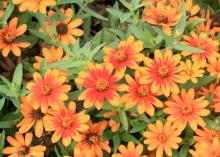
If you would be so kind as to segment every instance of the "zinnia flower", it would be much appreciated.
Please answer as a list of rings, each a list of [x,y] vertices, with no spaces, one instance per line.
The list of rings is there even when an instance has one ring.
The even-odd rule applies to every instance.
[[[46,151],[46,147],[41,145],[34,146],[30,146],[31,142],[32,142],[33,134],[31,133],[26,133],[25,136],[25,138],[21,133],[17,132],[15,134],[15,138],[8,136],[7,139],[8,143],[12,146],[9,146],[3,149],[3,154],[7,154],[8,157],[29,157],[27,156],[36,157],[44,157],[44,151]]]
[[[156,94],[151,92],[151,85],[149,84],[141,84],[140,81],[140,77],[136,72],[135,79],[134,79],[129,75],[125,75],[125,78],[128,84],[129,85],[125,85],[128,93],[124,95],[126,98],[126,103],[133,105],[137,105],[138,112],[141,114],[142,114],[145,112],[151,116],[153,116],[155,112],[153,105],[157,107],[162,107],[163,105],[161,101],[155,97]]]
[[[85,156],[86,157],[102,157],[103,155],[103,150],[104,150],[109,153],[111,152],[111,148],[109,145],[109,141],[102,141],[102,137],[103,133],[107,126],[108,122],[106,121],[100,121],[102,122],[94,123],[90,122],[89,125],[89,130],[83,133],[83,136],[81,142],[77,143],[74,148],[74,156],[79,157],[77,156],[81,157]]]
[[[17,29],[18,19],[19,18],[15,17],[14,18],[10,20],[9,24],[4,28],[0,30],[0,49],[2,49],[2,53],[4,57],[7,57],[10,51],[12,51],[15,56],[19,56],[21,55],[21,51],[20,48],[26,48],[30,46],[30,43],[26,42],[22,42],[16,41],[17,37],[18,37],[24,34],[27,28],[27,25],[25,24],[20,25]]]
[[[118,111],[111,110],[106,112],[102,115],[104,116],[102,117],[109,118],[109,125],[111,129],[112,132],[116,132],[120,127],[120,122],[119,122],[115,120],[113,120],[114,115],[115,116],[118,116],[119,112],[118,114]]]
[[[177,127],[181,130],[185,129],[185,128],[188,122],[190,126],[193,130],[196,130],[197,129],[197,125],[201,125],[199,126],[204,127],[206,126],[206,124],[202,118],[200,117],[209,115],[210,111],[207,109],[205,109],[206,105],[207,107],[209,103],[206,99],[205,101],[205,96],[200,97],[195,99],[195,94],[194,89],[190,89],[187,93],[185,89],[182,89],[181,91],[181,95],[179,96],[175,94],[171,95],[171,99],[165,102],[165,105],[168,107],[165,107],[164,112],[169,115],[167,119],[168,121],[172,121],[176,127]]]
[[[35,59],[37,62],[33,64],[33,67],[37,70],[41,69],[40,68],[40,65],[43,59],[46,59],[47,63],[49,64],[57,62],[68,59],[68,56],[65,55],[64,57],[63,54],[64,54],[63,51],[62,47],[55,48],[53,45],[50,49],[44,48],[42,49],[43,55],[43,57],[39,56],[35,56]]]
[[[219,41],[215,40],[214,40],[211,38],[205,33],[203,33],[203,32],[198,35],[194,32],[192,30],[191,35],[193,37],[190,37],[185,35],[182,37],[186,40],[180,43],[193,47],[198,48],[204,51],[205,52],[198,53],[200,52],[193,52],[183,51],[182,54],[183,55],[185,56],[192,55],[192,59],[194,62],[198,62],[203,66],[205,66],[208,59],[210,61],[215,61],[218,56],[219,58],[219,52],[218,54],[219,48],[218,49],[219,43]]]
[[[212,76],[216,78],[218,83],[219,79],[220,79],[220,58],[219,56],[216,60],[210,61],[209,62],[206,66],[207,68],[208,73],[209,71],[210,76]]]
[[[192,156],[193,157],[219,157],[220,155],[220,143],[218,139],[216,137],[211,144],[204,142],[197,145],[196,143],[195,148],[195,150],[189,150],[189,151]]]
[[[73,16],[73,10],[70,8],[69,8],[65,10],[62,8],[60,9],[61,13],[65,16],[65,19],[61,21],[56,21],[56,37],[58,40],[59,41],[63,42],[68,45],[72,45],[75,44],[76,40],[75,37],[79,37],[83,35],[84,33],[82,29],[76,28],[83,24],[83,20],[79,18],[72,20]],[[50,35],[52,22],[47,21],[47,31],[48,35]],[[56,13],[52,10],[48,13],[50,17],[54,15]],[[43,29],[42,28],[39,30],[43,32]]]
[[[13,4],[17,4],[21,5],[19,7],[19,11],[21,12],[28,11],[36,13],[38,11],[39,11],[44,14],[46,14],[47,10],[46,11],[47,7],[55,6],[56,4],[56,0],[12,0]]]
[[[154,60],[151,59],[147,57],[144,60],[145,67],[142,69],[144,74],[145,75],[141,77],[141,83],[152,84],[151,86],[151,90],[154,94],[155,93],[159,91],[165,95],[167,98],[170,94],[170,92],[177,94],[179,93],[179,88],[177,84],[178,83],[184,83],[186,82],[185,78],[182,78],[180,74],[181,70],[181,69],[178,65],[182,57],[178,54],[174,55],[173,56],[172,51],[168,50],[164,53],[162,54],[159,50],[155,50],[154,55]]]
[[[143,20],[151,24],[156,25],[162,26],[163,31],[167,34],[170,35],[171,35],[172,32],[170,27],[175,26],[179,21],[182,15],[180,14],[178,8],[173,7],[171,4],[166,4],[162,1],[154,5],[149,6],[151,7],[146,7],[143,12],[144,15]]]
[[[26,97],[22,97],[22,104],[20,106],[21,112],[24,117],[24,119],[20,121],[17,125],[17,127],[20,127],[19,130],[20,133],[25,133],[29,131],[34,124],[35,127],[35,134],[37,138],[41,137],[43,133],[43,129],[45,124],[43,122],[43,118],[45,115],[46,114],[42,113],[40,109],[35,109],[34,110],[33,105],[28,96]]]
[[[116,76],[120,78],[122,78],[123,77],[126,70],[126,67],[128,67],[132,69],[136,69],[138,66],[137,62],[142,61],[142,60],[144,57],[144,55],[140,53],[143,49],[143,42],[140,40],[136,41],[134,40],[134,36],[130,36],[127,40],[124,40],[119,43],[117,49],[114,49],[110,47],[105,47],[103,48],[104,56],[104,62],[107,63],[112,63],[114,68],[116,71]]]
[[[191,80],[193,83],[197,83],[198,81],[197,77],[198,78],[199,78],[203,76],[203,73],[205,73],[205,71],[201,69],[201,66],[199,62],[196,62],[192,63],[191,60],[186,60],[185,62],[181,61],[180,63],[180,67],[184,70],[180,73],[181,76],[187,80]]]
[[[92,65],[94,64],[88,64],[88,72],[84,71],[80,72],[78,77],[76,78],[75,82],[80,86],[86,88],[86,90],[81,93],[78,98],[80,100],[84,100],[84,106],[85,108],[89,108],[95,105],[95,107],[99,110],[101,109],[104,103],[104,100],[107,99],[109,103],[115,106],[119,105],[120,98],[119,94],[116,92],[120,90],[120,85],[115,83],[119,80],[119,79],[112,74],[113,68],[112,64],[98,64]]]
[[[199,12],[200,8],[198,4],[197,5],[193,5],[193,0],[187,0],[183,1],[185,2],[186,15],[189,16],[193,16],[197,14]],[[171,3],[174,8],[178,8],[179,10],[181,9],[183,0],[172,0]]]
[[[64,101],[68,99],[67,93],[70,91],[71,87],[70,85],[64,85],[64,84],[67,80],[68,79],[64,76],[60,75],[60,72],[56,69],[49,69],[45,72],[45,76],[43,77],[37,72],[36,72],[33,74],[34,82],[31,82],[27,84],[27,87],[30,91],[30,98],[33,103],[34,110],[35,109],[41,108],[42,113],[46,113],[47,110],[49,106],[54,107],[54,108],[58,106],[64,102],[62,101]]]
[[[164,150],[167,156],[172,156],[172,149],[178,149],[178,143],[181,143],[182,139],[178,136],[181,134],[181,131],[177,129],[174,125],[172,125],[170,121],[167,121],[163,126],[163,124],[159,119],[158,121],[157,119],[156,124],[150,124],[148,125],[149,131],[145,131],[143,135],[147,138],[143,143],[148,145],[148,150],[151,151],[156,149],[156,157],[163,157]]]
[[[125,145],[120,145],[118,149],[120,153],[116,153],[111,156],[114,157],[147,157],[146,155],[142,155],[143,151],[143,146],[142,144],[138,144],[136,147],[135,144],[132,142],[128,142],[127,148]]]
[[[59,109],[54,110],[50,112],[51,113],[47,115],[44,117],[45,125],[45,130],[48,131],[54,131],[54,132],[51,138],[52,143],[55,143],[61,139],[59,138],[62,138],[62,142],[66,147],[70,145],[72,140],[72,139],[77,142],[81,141],[82,140],[82,136],[81,132],[84,132],[88,130],[90,128],[89,127],[86,123],[89,121],[90,117],[83,111],[79,113],[76,113],[76,105],[74,102],[70,102],[68,106],[68,108],[64,105],[59,107]]]

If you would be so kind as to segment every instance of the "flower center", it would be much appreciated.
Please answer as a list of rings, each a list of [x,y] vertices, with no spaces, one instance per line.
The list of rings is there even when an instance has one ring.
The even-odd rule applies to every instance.
[[[56,30],[59,35],[63,35],[67,33],[68,29],[66,24],[62,23],[61,23],[56,26]]]
[[[116,57],[118,61],[122,62],[126,60],[127,58],[126,53],[124,51],[120,50],[119,49],[116,53]]]
[[[161,133],[162,134],[159,134],[158,138],[161,143],[165,143],[167,140],[167,136],[165,134]]]
[[[99,78],[96,82],[96,87],[97,91],[104,91],[109,87],[109,83],[108,80],[101,78]]]
[[[92,134],[91,133],[88,137],[88,141],[90,144],[94,144],[98,142],[99,140],[99,139],[96,135]]]
[[[159,15],[158,18],[158,23],[164,23],[164,24],[168,23],[168,17],[167,17],[163,15]]]
[[[11,33],[10,32],[6,32],[3,37],[4,41],[7,43],[11,43],[15,40],[15,36]]]
[[[158,75],[163,78],[167,77],[169,74],[169,70],[167,66],[165,65],[160,67],[159,66],[157,73],[158,71]]]
[[[68,117],[64,117],[62,120],[62,124],[63,128],[67,129],[71,127],[72,123],[72,120]]]
[[[36,110],[33,110],[32,112],[32,116],[35,120],[39,120],[43,118],[44,114],[42,113],[40,109]]]
[[[138,96],[144,97],[148,95],[148,87],[144,85],[143,85],[139,87],[137,92],[138,94]]]
[[[46,85],[44,85],[43,87],[42,85],[41,91],[42,95],[47,96],[51,94],[52,92],[52,91],[51,87],[50,87]]]
[[[26,146],[22,146],[18,148],[18,155],[20,156],[24,156],[28,154],[30,150],[30,148]]]
[[[182,108],[182,113],[183,115],[187,115],[191,113],[192,113],[193,110],[192,107],[191,107],[188,105],[184,105]]]

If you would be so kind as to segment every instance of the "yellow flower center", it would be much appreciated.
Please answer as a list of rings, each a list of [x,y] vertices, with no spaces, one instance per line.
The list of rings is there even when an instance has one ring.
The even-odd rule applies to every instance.
[[[183,105],[185,106],[182,106],[182,113],[183,115],[187,115],[191,113],[192,113],[193,110],[191,106],[187,105]]]
[[[42,95],[47,96],[51,94],[52,92],[52,88],[46,85],[44,85],[41,87],[41,91]]]
[[[159,15],[158,18],[158,23],[164,23],[164,24],[168,23],[168,17],[167,17],[164,15]]]
[[[44,113],[42,113],[40,109],[36,110],[33,110],[31,114],[33,118],[33,119],[38,120],[42,119],[44,115]]]
[[[93,144],[98,142],[99,140],[97,136],[95,135],[90,135],[89,137],[89,141],[88,139],[89,143],[92,143]]]
[[[64,117],[62,120],[62,124],[63,128],[67,129],[71,127],[72,123],[71,119],[68,117]]]
[[[127,58],[126,53],[124,51],[120,50],[119,49],[116,53],[116,57],[118,61],[122,62],[126,60]]]
[[[162,133],[158,135],[158,139],[161,143],[165,143],[167,140],[167,136],[164,134]]]
[[[96,82],[96,87],[97,91],[104,91],[109,87],[109,83],[108,80],[101,78],[99,78]]]
[[[3,38],[6,43],[12,43],[15,39],[16,35],[15,37],[12,33],[8,32],[4,34]]]
[[[18,148],[18,155],[20,156],[24,156],[28,154],[30,150],[30,148],[26,146],[22,146]]]
[[[167,66],[165,65],[160,67],[159,66],[157,73],[158,71],[158,75],[163,78],[167,77],[169,74],[169,70]]]
[[[148,87],[143,85],[144,86],[141,86],[139,87],[137,92],[138,94],[138,96],[144,97],[148,95]]]
[[[62,23],[61,23],[56,26],[56,30],[59,35],[63,35],[67,33],[68,29],[66,24]]]

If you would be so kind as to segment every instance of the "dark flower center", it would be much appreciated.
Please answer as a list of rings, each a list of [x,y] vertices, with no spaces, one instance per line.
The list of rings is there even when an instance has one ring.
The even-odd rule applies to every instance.
[[[32,112],[32,116],[35,120],[39,120],[43,118],[44,114],[45,113],[42,113],[40,109],[36,110],[33,110]]]
[[[19,156],[24,156],[28,154],[30,150],[30,148],[26,146],[22,146],[18,148],[18,152]]]
[[[59,35],[63,35],[67,33],[68,29],[66,24],[62,23],[61,23],[56,26],[56,30]]]
[[[168,23],[168,17],[164,16],[165,15],[161,15],[159,16],[158,17],[158,23],[164,23],[164,24]]]
[[[10,32],[6,32],[3,37],[4,42],[9,44],[12,43],[14,42],[12,41],[14,41],[16,36],[15,36],[11,33]]]

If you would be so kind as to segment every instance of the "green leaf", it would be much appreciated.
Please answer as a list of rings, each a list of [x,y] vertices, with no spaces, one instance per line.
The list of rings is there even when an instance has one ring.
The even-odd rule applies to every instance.
[[[145,130],[147,127],[147,125],[138,125],[134,127],[130,130],[130,133],[135,133]]]
[[[29,29],[29,31],[39,38],[40,38],[46,41],[50,41],[50,37],[43,33],[33,29]]]
[[[1,98],[3,99],[0,99],[0,111],[3,107],[5,102],[5,98]]]
[[[47,31],[46,26],[45,19],[44,15],[39,12],[38,12],[34,14],[33,14],[38,20],[45,34]]]
[[[120,121],[125,131],[128,131],[128,121],[127,117],[126,112],[125,110],[121,110],[119,113]]]
[[[23,68],[22,63],[19,63],[16,68],[13,75],[13,78],[12,82],[15,83],[19,88],[21,85],[23,74]]]
[[[177,44],[173,46],[175,47],[174,48],[177,50],[181,51],[185,51],[197,53],[202,53],[205,51],[198,48],[194,47],[193,47],[186,45]]]
[[[72,3],[80,4],[79,0],[58,0],[57,3],[57,5],[67,4]]]
[[[124,6],[130,10],[131,10],[131,6],[127,1],[123,0],[119,0]]]
[[[114,153],[118,151],[117,150],[121,142],[120,136],[117,134],[113,137],[113,144],[114,146],[113,151]]]
[[[128,142],[132,141],[137,144],[141,143],[140,142],[140,141],[130,134],[126,133],[124,133],[124,135],[123,133],[121,137],[122,141]]]
[[[17,120],[12,120],[0,121],[0,127],[1,129],[8,128],[13,128],[17,123],[20,119],[15,119]]]
[[[173,154],[172,152],[173,156],[174,157],[179,157],[178,151],[177,150],[173,150]]]
[[[3,130],[1,135],[0,138],[0,157],[3,157],[3,153],[2,152],[4,147],[5,139],[5,131]]]
[[[189,146],[187,145],[183,145],[180,150],[179,153],[179,157],[187,157],[188,152],[189,150]]]
[[[59,152],[57,149],[57,146],[53,146],[55,147],[55,151],[56,157],[63,157]]]
[[[5,84],[11,89],[12,87],[12,83],[6,78],[4,76],[0,76],[0,77]]]
[[[55,68],[63,69],[67,69],[71,68],[80,67],[84,64],[83,61],[79,60],[74,60],[70,59],[72,60],[64,60],[50,64],[46,65],[46,69]]]
[[[11,15],[14,9],[14,6],[11,2],[7,7],[5,11],[4,12],[3,16],[0,21],[5,21],[6,22]]]
[[[91,16],[101,20],[108,21],[108,19],[103,16],[88,8],[85,8],[84,11]]]
[[[105,44],[104,42],[103,44],[101,44],[93,49],[89,54],[89,61],[91,61],[96,54]]]
[[[117,9],[111,8],[107,8],[106,10],[112,15],[120,19],[121,24],[122,23],[128,20],[132,15],[131,13],[124,13]]]
[[[198,25],[199,25],[205,22],[206,20],[204,18],[200,18],[195,20],[194,20],[190,23],[188,24],[187,29],[192,30]]]

